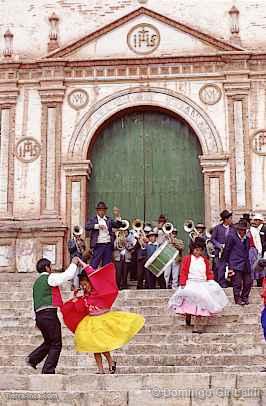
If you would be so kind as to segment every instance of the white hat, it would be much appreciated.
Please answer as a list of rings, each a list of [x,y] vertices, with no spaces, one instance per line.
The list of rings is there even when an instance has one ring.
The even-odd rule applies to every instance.
[[[264,216],[262,214],[258,213],[256,215],[255,213],[253,219],[255,220],[259,220],[264,221]]]

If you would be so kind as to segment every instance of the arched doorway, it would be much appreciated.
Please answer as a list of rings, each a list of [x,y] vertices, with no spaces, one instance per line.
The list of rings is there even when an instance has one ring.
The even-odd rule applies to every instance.
[[[183,223],[186,218],[192,218],[196,221],[204,221],[204,192],[202,171],[198,157],[202,152],[198,139],[191,127],[180,118],[166,110],[143,106],[122,112],[114,116],[99,129],[91,143],[88,153],[93,166],[88,192],[88,205],[89,215],[93,215],[97,201],[104,200],[111,210],[114,205],[120,207],[123,218],[131,219],[137,217],[151,222],[156,220],[161,212],[166,214],[169,220],[175,224],[180,231],[180,237],[183,233]]]

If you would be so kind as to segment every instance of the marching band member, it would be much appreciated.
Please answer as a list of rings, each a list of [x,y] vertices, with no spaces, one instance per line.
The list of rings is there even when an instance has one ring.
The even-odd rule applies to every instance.
[[[215,253],[214,268],[215,279],[223,288],[227,287],[227,283],[225,277],[226,265],[225,261],[223,257],[223,252],[225,245],[226,240],[228,236],[234,233],[232,225],[232,213],[227,210],[223,210],[220,215],[221,219],[221,223],[214,227],[211,237],[211,241],[214,245],[215,249]]]
[[[250,233],[247,233],[248,229],[248,223],[244,220],[240,220],[235,226],[236,232],[229,235],[226,241],[224,252],[224,260],[227,265],[228,263],[229,270],[232,276],[232,281],[235,303],[239,305],[249,305],[249,296],[252,285],[252,280],[250,258],[250,250],[254,245],[252,237]]]
[[[150,258],[159,247],[158,241],[157,240],[158,234],[156,230],[154,230],[149,232],[148,237],[148,242],[145,247],[145,262]],[[147,269],[145,269],[145,274],[147,281],[147,288],[150,289],[156,289],[156,280],[158,280],[159,285],[161,289],[165,289],[166,287],[166,283],[164,278],[164,274],[161,274],[158,278],[151,272]]]
[[[186,315],[186,323],[190,325],[191,315],[196,316],[195,328],[192,332],[199,333],[203,332],[199,326],[202,317],[207,317],[221,312],[228,303],[228,299],[223,290],[214,280],[214,276],[207,258],[203,256],[205,246],[205,242],[201,237],[196,237],[194,241],[191,241],[190,248],[190,255],[184,257],[181,264],[180,279],[180,285],[174,294],[170,299],[168,304],[168,308],[175,313]]]
[[[163,231],[163,226],[167,223],[167,219],[165,215],[161,213],[158,219],[158,224],[156,228],[155,226],[155,230],[158,234],[158,244],[161,245],[168,239]]]
[[[127,282],[128,278],[128,274],[131,261],[132,255],[136,242],[135,238],[132,233],[127,230],[123,231],[124,235],[124,240],[122,245],[117,236],[114,243],[114,258],[116,270],[116,279],[119,290],[128,288],[128,284]]]
[[[105,216],[108,208],[104,202],[99,202],[96,207],[96,216],[90,219],[86,225],[85,230],[90,233],[90,245],[93,250],[92,260],[91,258],[90,265],[96,270],[100,264],[105,265],[112,262],[113,245],[115,237],[113,229],[117,229],[123,226],[123,223],[120,221],[115,221],[109,217]]]
[[[176,228],[174,228],[172,232],[169,236],[169,243],[175,247],[179,252],[179,253],[175,261],[170,264],[165,271],[164,274],[166,284],[166,288],[170,288],[169,281],[170,283],[170,277],[172,277],[172,283],[171,285],[172,289],[176,289],[178,286],[179,273],[181,258],[182,260],[182,255],[184,248],[184,242],[181,240],[176,238],[178,233]]]
[[[204,238],[202,239],[207,240],[206,231],[206,227],[203,223],[199,223],[195,225],[196,230],[198,231],[199,237]]]
[[[83,233],[83,229],[77,225],[76,224],[73,228],[73,238],[68,241],[68,249],[70,256],[71,261],[73,257],[78,257],[83,260],[84,260],[83,255],[86,249],[85,240],[81,237]]]

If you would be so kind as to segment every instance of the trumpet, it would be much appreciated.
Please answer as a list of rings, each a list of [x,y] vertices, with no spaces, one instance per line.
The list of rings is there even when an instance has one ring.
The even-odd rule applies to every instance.
[[[184,224],[184,228],[185,232],[189,233],[189,236],[192,241],[195,241],[195,238],[198,237],[199,237],[199,233],[195,227],[193,220],[189,219],[187,220],[186,220]]]
[[[125,220],[120,220],[123,225],[123,226],[119,228],[119,231],[124,231],[128,230],[130,225],[129,221]]]
[[[144,230],[144,223],[142,220],[138,219],[134,219],[132,222],[132,229],[134,230],[136,237],[138,240],[141,247],[142,248],[144,248],[145,245],[144,238],[146,238],[146,236]]]
[[[174,227],[172,223],[168,222],[163,225],[162,230],[166,235],[170,235],[173,231]]]

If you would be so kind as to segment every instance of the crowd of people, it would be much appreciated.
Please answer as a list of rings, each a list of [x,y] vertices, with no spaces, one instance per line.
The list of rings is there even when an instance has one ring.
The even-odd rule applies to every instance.
[[[42,369],[43,374],[54,374],[62,348],[62,338],[60,322],[57,315],[57,308],[60,308],[66,325],[74,334],[74,343],[77,352],[93,353],[100,374],[105,373],[102,355],[107,360],[109,373],[116,373],[116,364],[110,352],[128,343],[141,329],[145,321],[143,316],[134,313],[111,311],[112,306],[118,294],[118,289],[127,288],[128,276],[134,277],[134,260],[137,268],[136,276],[138,289],[148,288],[155,289],[157,281],[160,288],[173,288],[174,291],[169,300],[168,306],[169,312],[184,315],[187,325],[191,326],[191,317],[195,316],[193,332],[202,333],[202,321],[221,312],[229,301],[223,288],[233,287],[235,303],[239,305],[248,305],[250,291],[255,279],[258,286],[263,286],[262,296],[264,300],[264,308],[261,315],[261,323],[266,337],[266,228],[262,215],[257,214],[251,218],[246,213],[236,224],[232,222],[232,212],[222,210],[220,223],[213,228],[210,236],[203,224],[194,225],[191,219],[185,225],[190,237],[189,254],[185,255],[184,242],[177,238],[177,231],[164,215],[160,215],[157,225],[143,224],[138,218],[133,222],[131,230],[128,222],[122,219],[118,208],[114,208],[114,218],[107,217],[107,205],[103,202],[98,202],[96,209],[96,215],[89,220],[85,227],[90,236],[90,245],[89,250],[82,236],[83,231],[80,226],[74,227],[73,237],[68,244],[71,261],[70,265],[63,273],[54,273],[49,260],[42,257],[37,263],[36,268],[39,275],[33,286],[33,301],[36,320],[36,325],[41,331],[44,342],[29,355],[26,360],[27,364],[35,369],[45,359]],[[160,250],[163,245],[174,247],[177,254],[157,276],[147,265],[147,260]],[[68,281],[73,281],[73,297],[63,304],[59,286]]]
[[[88,262],[95,270],[100,265],[104,265],[110,262],[115,262],[117,283],[119,289],[127,289],[129,280],[137,280],[137,289],[155,289],[158,283],[158,288],[178,288],[180,281],[180,267],[185,251],[185,242],[178,238],[178,230],[169,223],[165,215],[161,214],[155,224],[143,224],[140,220],[134,219],[130,228],[129,222],[126,226],[118,208],[113,208],[113,219],[107,216],[107,205],[103,202],[99,202],[96,207],[96,215],[89,220],[84,229],[89,233],[90,247],[86,249],[85,241],[81,236],[83,230],[78,226],[78,233],[74,231],[73,237],[69,242],[70,257],[79,256],[83,261]],[[200,238],[206,243],[202,254],[208,257],[211,263],[215,281],[223,288],[233,285],[235,302],[242,305],[248,304],[249,291],[256,280],[257,286],[262,286],[263,279],[266,275],[266,227],[263,216],[257,213],[252,217],[248,214],[244,214],[237,223],[233,224],[233,213],[227,210],[223,210],[220,215],[220,222],[208,233],[203,223],[197,223],[191,233],[191,243],[195,238]],[[166,240],[178,250],[178,256],[157,279],[145,266],[146,262]],[[207,247],[207,241],[212,247],[211,254]],[[169,233],[166,227],[170,224]]]

